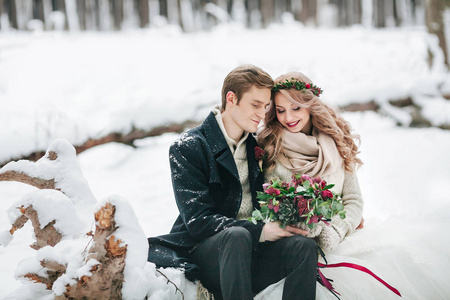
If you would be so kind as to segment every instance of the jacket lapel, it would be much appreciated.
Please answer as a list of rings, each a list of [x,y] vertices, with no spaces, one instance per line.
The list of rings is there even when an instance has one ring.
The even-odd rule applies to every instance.
[[[223,134],[216,120],[213,112],[212,111],[205,120],[203,124],[204,131],[205,133],[205,137],[212,151],[217,163],[226,169],[230,173],[239,181],[239,176],[235,161]]]

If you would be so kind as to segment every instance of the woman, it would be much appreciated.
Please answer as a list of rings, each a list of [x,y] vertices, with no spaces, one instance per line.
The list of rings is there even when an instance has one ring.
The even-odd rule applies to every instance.
[[[337,193],[341,194],[346,213],[345,220],[336,215],[328,225],[320,221],[316,229],[309,231],[309,237],[315,237],[320,247],[326,252],[334,250],[345,237],[353,232],[364,223],[362,218],[363,202],[355,170],[357,166],[362,164],[361,160],[356,156],[359,152],[354,140],[360,138],[351,133],[351,127],[341,116],[319,99],[321,89],[315,86],[310,79],[300,72],[291,72],[276,78],[273,93],[273,102],[266,115],[264,127],[258,135],[259,144],[263,147],[267,154],[265,162],[266,179],[278,178],[284,181],[290,181],[293,174],[306,174],[312,177],[320,177],[330,184],[335,184],[332,190]]]

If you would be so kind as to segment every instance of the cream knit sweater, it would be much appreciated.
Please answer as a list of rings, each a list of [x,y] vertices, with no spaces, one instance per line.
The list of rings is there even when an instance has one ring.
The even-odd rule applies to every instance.
[[[345,171],[343,166],[335,172],[321,177],[329,184],[335,184],[332,190],[337,193],[341,194],[346,213],[346,218],[342,219],[338,216],[333,217],[329,227],[321,221],[315,230],[311,230],[308,236],[315,237],[319,245],[324,251],[333,251],[345,237],[353,233],[361,222],[363,207],[363,201],[357,177],[356,172],[350,173]],[[273,178],[277,178],[284,181],[290,182],[292,178],[292,171],[288,169],[280,163],[276,161],[276,168],[265,174],[266,183]]]
[[[248,177],[249,173],[248,168],[247,155],[246,144],[246,140],[249,134],[248,132],[244,132],[244,134],[238,142],[238,143],[229,137],[225,129],[222,118],[221,113],[219,109],[213,109],[213,113],[214,113],[219,126],[232,153],[238,172],[240,181],[242,188],[242,199],[240,207],[236,218],[240,220],[245,220],[252,216],[253,206],[249,180]]]

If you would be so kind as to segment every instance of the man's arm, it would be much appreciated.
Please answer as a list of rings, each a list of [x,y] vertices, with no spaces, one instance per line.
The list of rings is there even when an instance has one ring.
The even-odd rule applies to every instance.
[[[251,233],[254,247],[258,244],[264,222],[259,221],[256,225],[246,220],[239,220],[222,215],[214,212],[215,203],[209,190],[209,175],[210,170],[207,161],[209,158],[204,156],[208,155],[204,149],[201,141],[194,137],[184,141],[181,140],[173,144],[170,149],[170,162],[175,198],[183,221],[191,235],[198,241],[205,239],[227,228],[235,226],[244,227]]]

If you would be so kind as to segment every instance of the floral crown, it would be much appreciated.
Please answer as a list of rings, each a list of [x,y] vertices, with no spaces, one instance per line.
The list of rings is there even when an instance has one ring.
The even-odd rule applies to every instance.
[[[314,95],[319,96],[323,91],[322,89],[312,84],[301,82],[303,81],[298,81],[293,78],[290,79],[292,80],[286,79],[286,80],[282,82],[276,83],[272,89],[273,92],[277,92],[281,90],[282,89],[290,89],[292,88],[300,91],[301,90],[305,90],[310,89]]]

